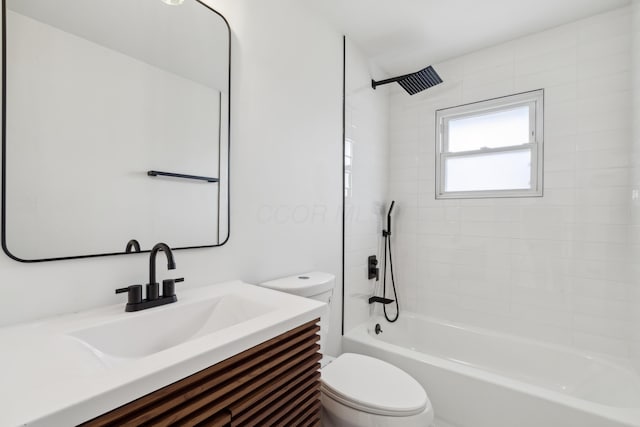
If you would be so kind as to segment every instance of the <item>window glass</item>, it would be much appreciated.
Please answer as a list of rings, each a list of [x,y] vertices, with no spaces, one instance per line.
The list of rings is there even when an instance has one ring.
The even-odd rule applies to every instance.
[[[456,152],[478,150],[485,148],[497,148],[525,144],[530,142],[530,123],[529,106],[525,105],[507,109],[458,118],[453,118],[448,121],[448,152]]]
[[[531,150],[501,152],[497,153],[450,157],[446,159],[445,192],[468,191],[526,189],[531,188]]]

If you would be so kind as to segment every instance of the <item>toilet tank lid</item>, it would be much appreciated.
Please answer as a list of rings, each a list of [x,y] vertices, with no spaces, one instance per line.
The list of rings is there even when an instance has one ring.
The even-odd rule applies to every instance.
[[[318,295],[333,289],[335,282],[335,275],[323,272],[308,272],[265,282],[260,284],[260,286],[300,296],[307,297]]]

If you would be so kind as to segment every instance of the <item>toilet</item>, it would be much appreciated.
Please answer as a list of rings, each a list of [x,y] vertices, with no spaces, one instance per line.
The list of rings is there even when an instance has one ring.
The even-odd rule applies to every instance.
[[[417,381],[404,371],[384,361],[368,356],[351,353],[346,353],[335,358],[324,356],[321,363],[322,426],[327,427],[427,427],[432,425],[434,414],[431,404],[425,391]],[[324,302],[330,304],[336,277],[331,274],[320,272],[312,272],[261,283],[260,286]],[[329,313],[321,318],[320,346],[323,351],[329,325]]]

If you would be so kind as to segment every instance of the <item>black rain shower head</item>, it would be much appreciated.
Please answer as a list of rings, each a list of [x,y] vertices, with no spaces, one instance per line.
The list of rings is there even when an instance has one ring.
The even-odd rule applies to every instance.
[[[393,78],[377,81],[372,80],[372,87],[374,90],[378,86],[390,83],[397,82],[411,95],[413,95],[443,82],[443,81],[432,66],[428,66],[420,71],[413,73]]]

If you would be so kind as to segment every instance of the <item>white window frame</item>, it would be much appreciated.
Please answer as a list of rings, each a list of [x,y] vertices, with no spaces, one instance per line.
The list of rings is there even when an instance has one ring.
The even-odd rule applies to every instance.
[[[436,117],[436,199],[481,198],[516,197],[541,197],[543,193],[543,115],[544,89],[533,91],[437,110]],[[479,154],[502,153],[513,151],[519,151],[525,149],[531,149],[531,189],[492,190],[460,191],[445,191],[446,162],[447,158]],[[462,117],[472,117],[525,105],[529,105],[529,116],[530,126],[529,143],[495,148],[484,148],[476,150],[449,152],[448,147],[448,124],[451,119],[458,119]]]

